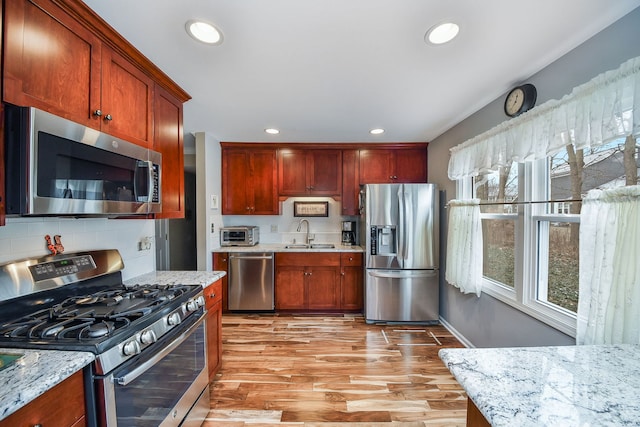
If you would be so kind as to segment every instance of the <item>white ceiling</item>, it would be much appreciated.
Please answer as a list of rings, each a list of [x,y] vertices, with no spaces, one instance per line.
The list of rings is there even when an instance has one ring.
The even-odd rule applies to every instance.
[[[186,132],[208,132],[220,141],[285,141],[308,142],[430,141],[547,65],[638,6],[638,0],[547,0],[525,1],[502,0],[86,0],[84,1],[191,95],[193,99],[185,104],[184,126]],[[224,42],[217,47],[194,42],[184,31],[186,21],[196,18],[212,22],[224,33]],[[446,20],[456,21],[461,28],[458,38],[444,46],[429,46],[423,40],[429,27]],[[266,127],[278,127],[282,132],[276,136],[264,134]],[[374,127],[386,128],[385,134],[373,136],[367,132]]]

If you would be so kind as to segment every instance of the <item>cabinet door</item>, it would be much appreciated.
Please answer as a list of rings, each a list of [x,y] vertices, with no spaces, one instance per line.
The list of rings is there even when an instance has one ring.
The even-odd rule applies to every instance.
[[[329,196],[341,194],[342,176],[342,154],[341,150],[310,150],[307,154],[307,158],[306,162],[308,193],[316,196],[324,195]]]
[[[346,310],[351,310],[358,311],[363,309],[363,291],[364,287],[363,260],[363,255],[360,253],[343,253],[341,256],[341,276],[340,299],[340,308]]]
[[[213,381],[215,375],[219,369],[221,364],[222,344],[221,322],[222,320],[222,293],[221,295],[222,282],[219,280],[205,288],[203,292],[205,297],[207,313],[206,325],[207,333],[207,359],[209,375],[209,382]]]
[[[276,310],[298,310],[306,308],[305,287],[305,271],[304,267],[285,267],[276,267],[275,305]]]
[[[156,87],[154,101],[154,110],[155,114],[154,127],[153,149],[162,154],[162,182],[161,189],[162,213],[157,215],[156,218],[184,218],[185,213],[184,176],[183,130],[182,126],[183,120],[183,104],[160,87]]]
[[[277,192],[277,168],[276,149],[270,150],[257,150],[252,152],[250,158],[250,163],[251,177],[249,190],[251,203],[251,213],[259,215],[278,215],[280,211]]]
[[[250,207],[251,203],[248,198],[247,191],[247,181],[250,175],[248,156],[247,151],[239,149],[224,149],[222,152],[222,215],[241,215],[250,213]]]
[[[215,252],[213,255],[213,271],[223,271],[227,273],[227,274],[220,279],[221,283],[222,305],[223,312],[227,312],[228,308],[228,252]]]
[[[395,163],[394,182],[409,183],[420,183],[427,182],[427,151],[425,147],[420,149],[403,149],[395,150]]]
[[[359,155],[360,159],[359,163],[360,175],[360,184],[388,183],[393,182],[392,178],[393,174],[393,165],[394,161],[392,152],[391,150],[373,149],[369,149],[365,150],[360,150]]]
[[[102,44],[97,37],[48,0],[7,0],[3,3],[5,8],[3,94],[4,101],[23,106],[33,106],[88,126],[99,128],[99,124],[92,118],[91,112],[100,108],[100,77]]]
[[[289,196],[306,195],[309,190],[306,175],[307,173],[306,152],[303,150],[282,149],[278,151],[278,168],[279,172],[278,181],[278,194],[284,196]]]
[[[153,98],[153,81],[139,69],[115,52],[103,45],[102,60],[102,76],[101,129],[105,132],[145,147],[150,147],[152,142],[153,120],[152,112]]]
[[[315,266],[308,269],[305,273],[307,288],[307,306],[309,310],[335,309],[339,308],[339,267],[325,267]]]
[[[359,215],[359,178],[359,161],[358,150],[343,150],[342,157],[342,198],[341,202],[342,206],[342,215]]]

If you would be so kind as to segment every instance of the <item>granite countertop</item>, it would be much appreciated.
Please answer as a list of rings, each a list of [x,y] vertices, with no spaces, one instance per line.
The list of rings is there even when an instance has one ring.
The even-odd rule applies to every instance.
[[[160,284],[199,284],[205,288],[227,274],[223,271],[154,271],[124,281],[125,286]]]
[[[442,349],[438,354],[468,395],[492,426],[635,426],[640,425],[640,405],[637,395],[640,385],[640,345],[587,345],[581,346],[475,349]]]
[[[213,249],[213,252],[364,252],[364,250],[361,246],[336,244],[334,248],[286,248],[287,244],[283,243],[277,244],[261,244],[263,243],[253,246],[232,246]]]
[[[89,364],[93,362],[94,357],[93,353],[72,351],[38,350],[0,348],[0,353],[7,354],[23,354],[25,355],[6,368],[0,371],[0,421],[15,412],[54,386],[60,383]]]

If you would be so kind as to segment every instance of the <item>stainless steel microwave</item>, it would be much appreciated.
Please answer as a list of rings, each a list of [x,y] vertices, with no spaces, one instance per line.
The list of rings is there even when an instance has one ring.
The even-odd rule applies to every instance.
[[[221,246],[253,246],[259,244],[259,227],[255,226],[233,226],[229,227],[222,227],[220,230]]]
[[[35,216],[48,215],[108,216],[150,214],[161,211],[161,154],[38,109],[5,105],[6,213]]]

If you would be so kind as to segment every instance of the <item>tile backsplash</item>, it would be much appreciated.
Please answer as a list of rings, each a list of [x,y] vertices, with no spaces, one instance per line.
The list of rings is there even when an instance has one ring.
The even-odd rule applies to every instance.
[[[95,249],[118,249],[124,261],[125,267],[122,273],[124,279],[126,279],[155,270],[155,234],[154,221],[145,219],[68,218],[48,218],[8,217],[6,221],[6,226],[0,228],[0,264],[22,258],[43,256],[48,254],[44,236],[48,234],[52,237],[59,234],[66,253]],[[150,237],[152,243],[150,249],[140,251],[138,243],[146,237]]]

